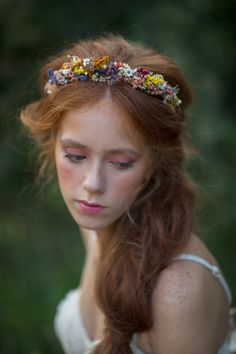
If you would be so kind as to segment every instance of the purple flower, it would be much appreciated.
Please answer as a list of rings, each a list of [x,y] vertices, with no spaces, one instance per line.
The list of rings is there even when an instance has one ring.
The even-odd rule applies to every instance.
[[[50,84],[55,84],[56,82],[56,77],[54,73],[53,69],[49,68],[48,71],[48,75]]]

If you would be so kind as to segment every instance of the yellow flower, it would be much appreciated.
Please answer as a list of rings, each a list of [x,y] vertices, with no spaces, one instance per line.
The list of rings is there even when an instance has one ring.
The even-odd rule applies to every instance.
[[[71,68],[71,64],[69,63],[63,63],[61,67],[63,69],[70,69]]]
[[[80,67],[76,67],[74,70],[74,73],[76,73],[80,75],[85,73],[85,71],[83,67],[81,65]]]
[[[148,74],[144,82],[145,85],[148,86],[153,85],[151,84],[157,85],[161,85],[165,83],[165,81],[161,76],[157,75],[152,75]]]
[[[73,65],[78,66],[82,64],[82,60],[81,59],[77,57],[73,57],[73,61],[72,59]]]
[[[103,68],[103,66],[105,69],[107,66],[107,64],[109,61],[109,57],[107,56],[103,56],[103,57],[96,59],[94,59],[94,65],[96,69]],[[105,66],[106,66],[105,68],[104,66]]]

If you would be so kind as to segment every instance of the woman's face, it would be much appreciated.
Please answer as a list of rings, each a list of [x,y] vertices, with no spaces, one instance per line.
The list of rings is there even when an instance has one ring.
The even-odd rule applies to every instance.
[[[70,111],[65,114],[56,138],[55,155],[55,160],[60,189],[65,202],[74,220],[81,226],[88,229],[99,230],[112,226],[128,209],[137,195],[138,189],[141,187],[147,173],[148,161],[148,150],[139,134],[134,128],[130,127],[129,136],[120,128],[121,118],[130,119],[117,109],[111,99],[107,96],[90,108]]]

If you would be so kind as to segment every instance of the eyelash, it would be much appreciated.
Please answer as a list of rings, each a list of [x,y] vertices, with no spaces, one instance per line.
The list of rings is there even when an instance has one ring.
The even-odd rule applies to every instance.
[[[81,155],[76,155],[68,153],[65,155],[63,156],[67,158],[70,160],[70,161],[76,163],[83,160],[84,158],[85,160],[85,156]],[[76,159],[77,158],[79,159]]]
[[[119,169],[122,170],[126,170],[132,167],[133,167],[134,162],[133,161],[127,162],[114,162],[110,161],[111,163]],[[77,163],[85,159],[86,157],[82,155],[76,155],[68,153],[69,154],[67,154],[63,156],[67,158],[73,163]]]
[[[133,162],[111,162],[113,165],[117,167],[121,170],[126,170],[133,167]]]

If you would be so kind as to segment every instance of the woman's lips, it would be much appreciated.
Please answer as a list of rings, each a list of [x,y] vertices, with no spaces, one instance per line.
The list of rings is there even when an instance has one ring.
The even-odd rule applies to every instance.
[[[86,201],[82,200],[79,200],[77,201],[81,210],[88,213],[98,213],[105,209],[105,207],[101,205],[94,203],[90,203]]]

